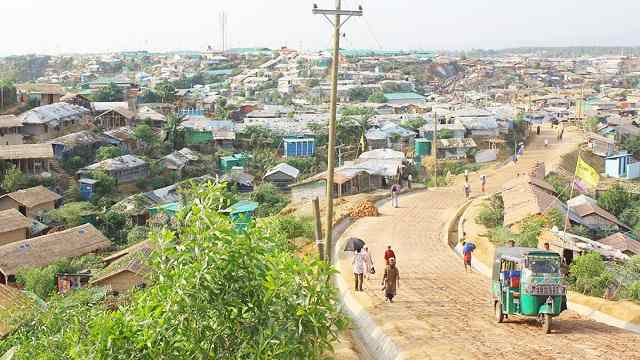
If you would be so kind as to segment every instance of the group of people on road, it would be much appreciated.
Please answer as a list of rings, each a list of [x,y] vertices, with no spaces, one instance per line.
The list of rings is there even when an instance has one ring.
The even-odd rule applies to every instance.
[[[371,279],[376,272],[375,270],[373,258],[367,246],[365,246],[361,249],[356,249],[354,255],[352,262],[353,269],[355,280],[355,291],[363,291],[363,284],[364,278]],[[382,281],[383,290],[385,294],[385,301],[393,302],[395,296],[399,287],[399,279],[400,281],[399,271],[396,265],[396,257],[395,253],[389,245],[384,253],[385,267],[384,273]]]
[[[465,181],[463,187],[466,199],[470,199],[471,193],[471,187],[469,181],[469,175],[468,170],[464,170],[464,175]],[[481,175],[480,178],[481,192],[485,194],[487,180],[487,176],[485,175]]]

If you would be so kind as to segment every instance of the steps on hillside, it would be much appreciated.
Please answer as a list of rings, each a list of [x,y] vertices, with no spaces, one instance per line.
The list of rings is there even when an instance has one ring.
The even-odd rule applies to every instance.
[[[59,186],[64,190],[68,189],[74,180],[69,174],[68,175],[57,160],[50,161],[50,169],[53,174],[57,177]]]

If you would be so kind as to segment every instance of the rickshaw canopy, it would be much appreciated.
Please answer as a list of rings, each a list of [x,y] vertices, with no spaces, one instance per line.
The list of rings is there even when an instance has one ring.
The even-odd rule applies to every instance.
[[[495,257],[492,275],[492,279],[496,279],[499,277],[501,261],[504,260],[520,264],[524,264],[525,258],[528,256],[559,256],[557,253],[536,248],[524,247],[500,247],[495,249]]]

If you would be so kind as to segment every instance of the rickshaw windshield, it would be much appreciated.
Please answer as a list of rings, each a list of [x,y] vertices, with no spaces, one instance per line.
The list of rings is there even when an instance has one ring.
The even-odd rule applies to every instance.
[[[560,259],[557,257],[532,256],[528,258],[528,264],[527,268],[534,274],[550,274],[559,273],[560,267]]]

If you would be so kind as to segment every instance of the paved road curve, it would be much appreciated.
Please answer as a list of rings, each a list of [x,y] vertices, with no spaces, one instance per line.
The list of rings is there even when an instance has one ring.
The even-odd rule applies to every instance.
[[[365,281],[365,293],[353,293],[357,300],[367,308],[372,317],[394,341],[406,357],[413,359],[640,359],[640,336],[585,319],[572,312],[566,312],[554,322],[553,334],[545,335],[535,323],[522,320],[512,320],[504,324],[496,324],[493,315],[493,307],[489,300],[489,280],[479,274],[465,274],[461,262],[440,238],[446,221],[454,215],[455,209],[465,201],[458,185],[454,188],[417,193],[401,198],[400,208],[392,208],[389,203],[382,207],[380,217],[361,219],[351,226],[343,236],[356,236],[365,239],[373,253],[377,269],[382,270],[382,254],[387,244],[393,245],[398,258],[401,280],[397,301],[392,304],[385,303],[380,286],[380,277]],[[513,177],[517,171],[523,171],[536,160],[557,161],[560,153],[571,150],[572,144],[555,145],[551,151],[541,150],[542,136],[533,144],[532,148],[519,163],[517,169],[509,165],[489,175],[489,191],[497,191],[503,182]],[[340,260],[340,269],[347,282],[352,284],[350,260],[344,253]],[[477,190],[477,179],[471,185]],[[543,136],[552,136],[549,130]]]

